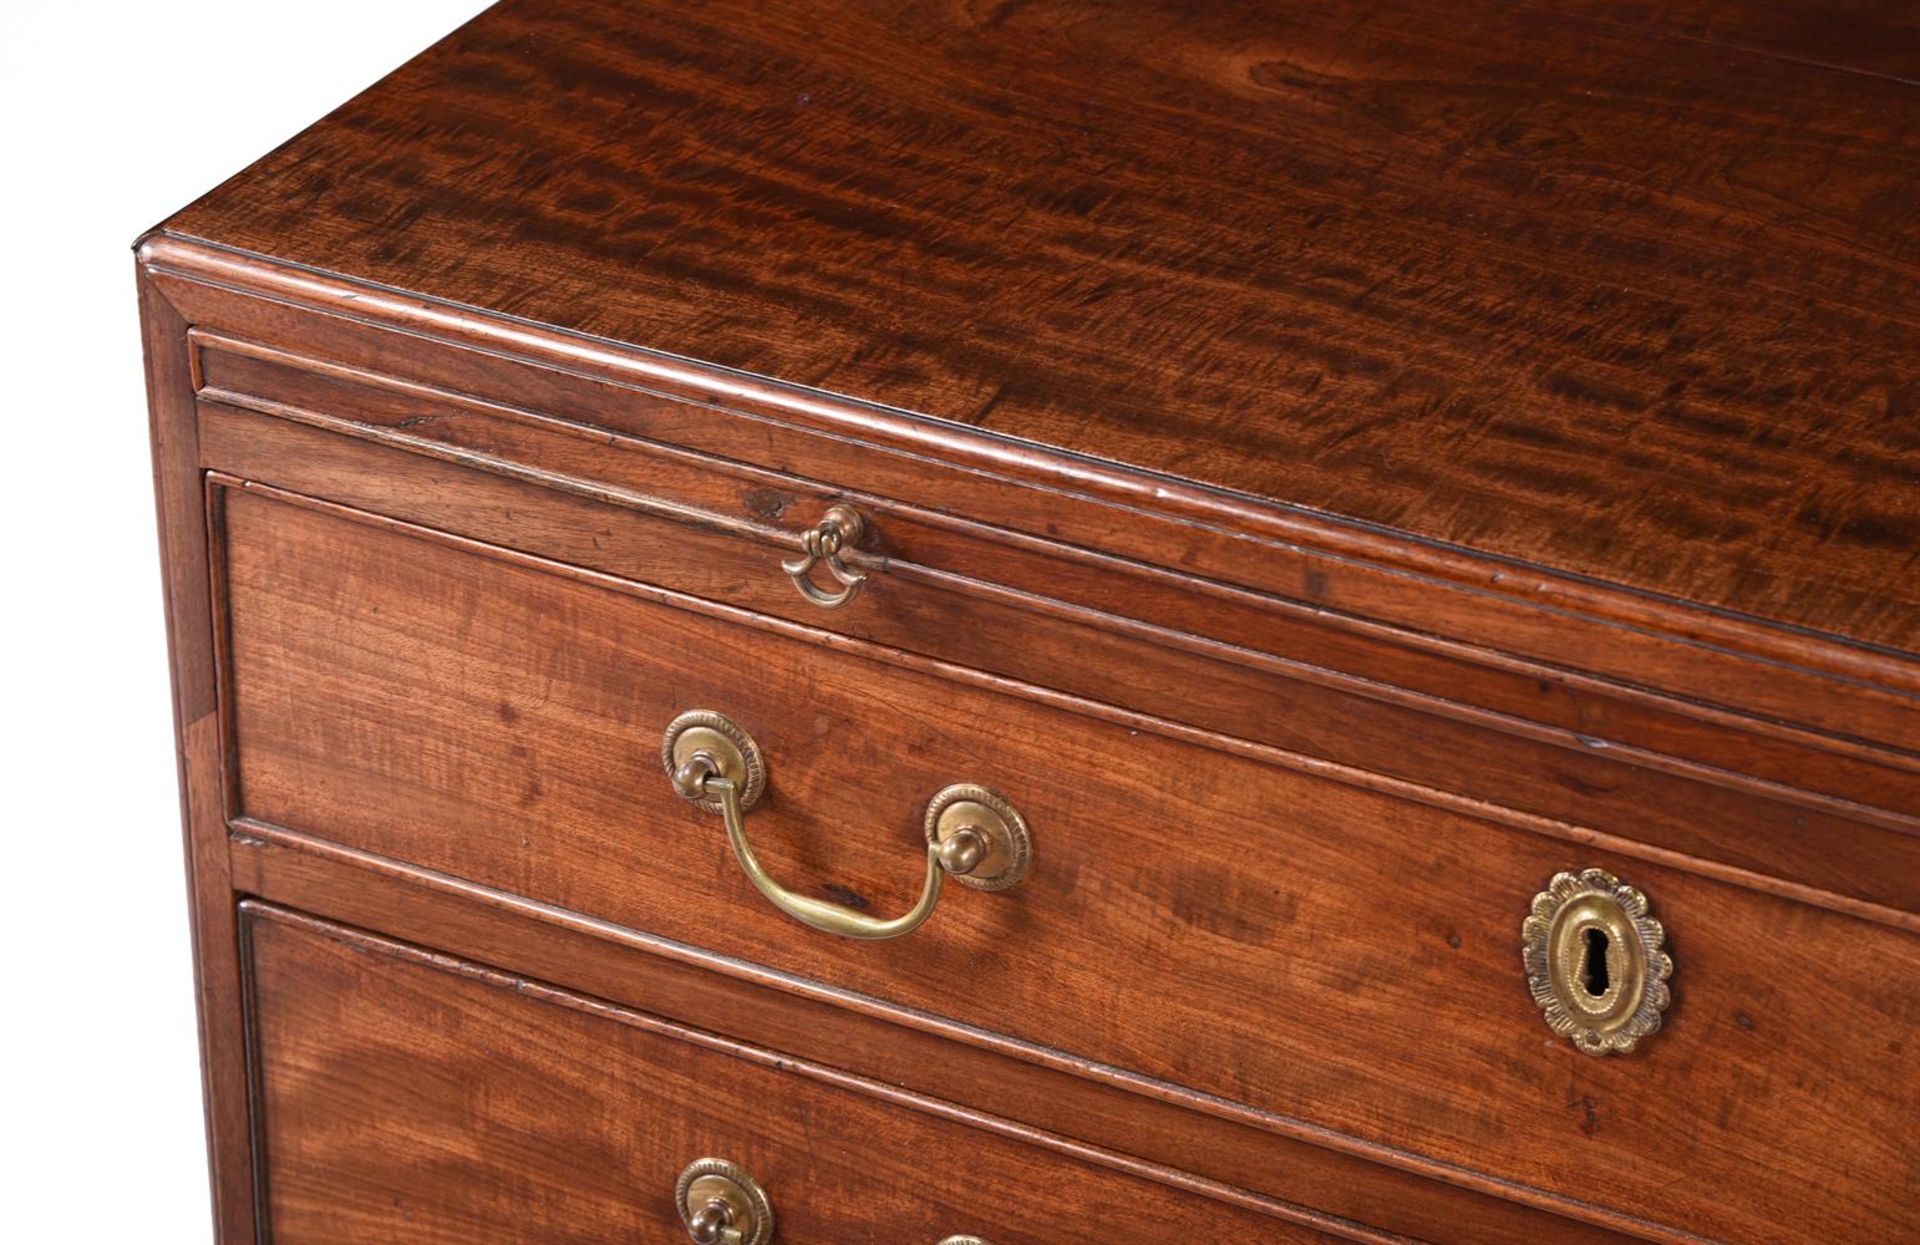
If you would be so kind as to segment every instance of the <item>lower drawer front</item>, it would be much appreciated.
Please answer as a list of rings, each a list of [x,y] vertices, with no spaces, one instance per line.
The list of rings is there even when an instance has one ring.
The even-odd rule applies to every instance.
[[[1322,1242],[1334,1239],[1311,1229],[876,1097],[885,1091],[594,1001],[269,906],[245,907],[268,1222],[275,1245],[592,1243],[687,1240],[674,1199],[677,1176],[696,1158],[719,1156],[743,1167],[762,1184],[773,1210],[776,1242],[906,1245],[974,1234],[997,1245],[1083,1240],[1122,1244],[1187,1240]]]

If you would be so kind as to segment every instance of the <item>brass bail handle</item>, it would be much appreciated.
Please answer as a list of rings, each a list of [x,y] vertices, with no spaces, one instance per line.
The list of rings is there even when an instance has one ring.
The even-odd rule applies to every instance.
[[[865,522],[856,510],[844,504],[830,506],[820,521],[800,536],[805,556],[781,562],[782,567],[802,595],[817,605],[829,609],[841,608],[855,599],[868,578],[865,574],[851,570],[840,555],[857,544],[865,530]],[[829,575],[840,585],[839,591],[831,591],[817,584],[812,576],[815,567],[824,562]]]
[[[902,936],[917,928],[934,912],[948,874],[977,889],[1002,890],[1024,878],[1031,860],[1031,835],[1021,815],[994,791],[972,784],[951,785],[934,796],[925,811],[926,871],[918,901],[903,915],[889,919],[874,918],[852,908],[789,891],[768,873],[753,850],[746,833],[745,815],[764,791],[765,768],[758,745],[731,718],[698,709],[678,716],[667,728],[662,746],[662,761],[677,793],[705,811],[721,813],[735,858],[757,890],[783,912],[811,928],[853,939],[882,940]]]

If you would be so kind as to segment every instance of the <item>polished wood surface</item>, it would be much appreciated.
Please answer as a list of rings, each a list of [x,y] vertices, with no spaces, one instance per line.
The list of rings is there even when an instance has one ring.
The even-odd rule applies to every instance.
[[[1920,938],[1881,926],[1278,768],[1037,702],[1018,688],[963,687],[822,634],[754,627],[696,602],[657,604],[610,581],[550,570],[248,489],[223,491],[221,508],[241,814],[1018,1038],[1558,1195],[1570,1213],[1595,1200],[1690,1231],[1753,1240],[1910,1233],[1920,1155],[1900,1126],[1920,1079],[1905,1037],[1920,1020]],[[748,817],[762,859],[787,884],[885,916],[910,904],[922,864],[918,810],[939,786],[973,780],[1002,789],[1034,824],[1039,867],[1019,890],[989,897],[955,888],[928,927],[897,943],[865,945],[799,932],[740,879],[714,818],[684,806],[658,769],[659,730],[690,707],[734,713],[768,752],[768,806]],[[1599,864],[1646,889],[1672,932],[1683,975],[1670,1025],[1636,1058],[1594,1061],[1547,1033],[1527,996],[1517,960],[1518,925],[1534,892],[1555,871]],[[1828,1161],[1869,1176],[1832,1199],[1808,1194],[1842,1179]],[[1862,1078],[1888,1088],[1872,1102],[1847,1091]]]
[[[1905,0],[1776,0],[1767,4],[1744,0],[1550,0],[1552,10],[1678,39],[1744,52],[1757,52],[1826,69],[1841,69],[1915,84],[1920,63],[1920,11]]]
[[[927,510],[857,497],[873,528],[870,584],[854,608],[824,613],[796,594],[777,565],[794,551],[774,538],[822,513],[833,494],[814,482],[740,469],[721,460],[652,454],[639,442],[614,446],[590,434],[536,438],[476,411],[383,402],[354,390],[305,392],[298,419],[259,418],[229,407],[230,400],[285,413],[283,404],[205,388],[203,463],[222,474],[348,503],[374,512],[1075,695],[1340,767],[1349,778],[1493,804],[1522,828],[1664,859],[1848,911],[1920,927],[1920,774],[1886,752],[1701,714],[1690,702],[1431,649],[1315,614],[1216,593],[1189,576],[1075,559],[1072,546],[1010,541],[1003,531],[949,529]],[[478,460],[509,478],[363,442],[392,427],[396,445],[477,447]],[[199,356],[210,379],[240,380],[224,350]],[[595,475],[555,477],[585,454],[602,466]]]
[[[773,1204],[778,1241],[928,1245],[963,1230],[1009,1245],[1076,1239],[1134,1245],[1180,1240],[1331,1242],[1323,1233],[1178,1188],[1178,1175],[969,1114],[865,1080],[717,1038],[477,965],[258,905],[245,914],[269,1224],[277,1245],[471,1245],[578,1245],[686,1239],[672,1202],[675,1178],[687,1163],[710,1154],[741,1164],[764,1186]],[[1351,1237],[1389,1245],[1383,1234]]]
[[[143,270],[138,284],[165,591],[188,896],[191,906],[195,988],[202,1056],[208,1154],[215,1238],[219,1245],[255,1241],[256,1220],[252,1186],[252,1138],[241,1001],[242,987],[228,856],[224,740],[226,724],[219,710],[215,639],[225,626],[215,613],[203,467],[200,462],[188,320]]]
[[[140,240],[137,254],[177,712],[219,1242],[679,1239],[665,1187],[693,1152],[737,1145],[782,1202],[785,1240],[1408,1240],[1447,1245],[1878,1241],[1920,1237],[1920,1049],[1920,272],[1920,23],[1888,0],[1226,4],[508,0]],[[1034,824],[1037,869],[1005,895],[950,886],[931,922],[900,942],[857,945],[794,926],[741,877],[718,821],[674,796],[656,754],[665,722],[696,706],[733,714],[767,749],[773,784],[748,829],[775,878],[883,916],[909,904],[925,861],[919,810],[947,782],[997,786]],[[1678,966],[1665,1027],[1630,1056],[1593,1059],[1549,1031],[1526,988],[1519,923],[1550,874],[1592,865],[1646,889]],[[829,614],[800,599],[777,568],[829,503],[861,510],[861,599]],[[1039,1178],[1054,1218],[981,1194]]]
[[[1915,293],[1911,224],[1920,211],[1920,95],[1892,66],[1915,62],[1911,21],[1861,15],[1814,25],[1809,6],[1774,16],[1723,3],[1634,18],[1480,0],[1458,5],[1029,5],[517,3],[503,4],[167,224],[169,231],[505,316],[689,357],[1648,591],[1911,653],[1920,629]]]
[[[1416,646],[1484,654],[1485,664],[1532,669],[1546,696],[1568,678],[1625,684],[1630,694],[1654,691],[1698,718],[1738,715],[1749,734],[1815,729],[1828,749],[1883,753],[1910,773],[1920,766],[1920,664],[1898,654],[1833,643],[1724,612],[1703,612],[1598,581],[1534,568],[1517,574],[1513,562],[1256,502],[1118,464],[1104,464],[775,382],[443,305],[256,257],[156,235],[141,243],[142,273],[191,324],[201,394],[291,418],[347,414],[364,403],[376,419],[394,408],[396,383],[414,406],[437,390],[455,392],[462,416],[479,406],[600,438],[611,447],[630,437],[777,472],[803,475],[856,496],[935,501],[947,525],[988,527],[1015,545],[1026,535],[1074,547],[1077,554],[1175,570],[1192,591],[1261,601]],[[220,342],[317,361],[321,373],[372,384],[347,411],[311,411],[307,385],[290,398],[217,384],[234,351]],[[434,448],[436,424],[463,422],[440,407],[403,416],[398,432],[418,448],[496,471],[480,453]],[[518,464],[550,486],[645,505],[645,497],[544,470],[538,461]],[[617,474],[621,455],[607,455],[606,470]]]
[[[1420,1239],[1465,1241],[1480,1245],[1617,1245],[1626,1240],[1681,1240],[1636,1217],[1596,1207],[1589,1222],[1553,1214],[1550,1201],[1481,1173],[1438,1164],[1392,1147],[1369,1146],[1299,1121],[1255,1113],[1186,1090],[902,1008],[516,896],[259,823],[242,822],[232,840],[235,885],[248,894],[411,941],[462,946],[472,960],[503,965],[567,988],[833,1067],[854,1068],[889,1085],[990,1115],[1012,1109],[1026,1124],[1257,1195],[1271,1214],[1293,1214],[1336,1235],[1353,1236],[1355,1223]]]

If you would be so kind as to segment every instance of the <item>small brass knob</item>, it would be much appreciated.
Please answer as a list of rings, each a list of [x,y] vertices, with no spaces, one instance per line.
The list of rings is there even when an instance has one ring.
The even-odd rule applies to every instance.
[[[948,872],[956,876],[964,876],[972,873],[987,856],[989,847],[986,837],[977,826],[961,826],[938,844],[940,865]]]
[[[765,1245],[773,1232],[773,1213],[769,1200],[758,1182],[738,1164],[712,1157],[697,1160],[682,1171],[675,1186],[675,1206],[690,1239],[697,1245]]]
[[[708,780],[721,774],[720,766],[710,754],[698,753],[674,767],[671,778],[677,793],[688,800],[706,797]]]
[[[924,834],[942,869],[966,886],[989,891],[1008,889],[1023,880],[1031,869],[1032,839],[1025,821],[1007,800],[989,788],[973,784],[956,784],[937,792],[927,807],[923,820]]]
[[[689,1235],[696,1245],[719,1245],[725,1231],[733,1225],[734,1215],[732,1209],[723,1201],[716,1198],[699,1209],[686,1222]]]

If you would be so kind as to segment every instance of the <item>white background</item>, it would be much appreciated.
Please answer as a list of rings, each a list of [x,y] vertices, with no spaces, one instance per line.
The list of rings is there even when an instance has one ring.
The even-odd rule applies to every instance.
[[[85,3],[81,0],[0,0],[0,460],[6,468],[0,490],[0,635],[5,654],[0,743],[5,813],[0,904],[6,969],[0,987],[1,1238],[27,1245],[97,1242],[204,1243],[211,1240],[171,717],[131,253],[134,238],[485,7],[476,0],[258,0]]]

